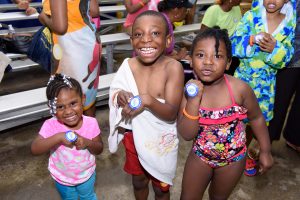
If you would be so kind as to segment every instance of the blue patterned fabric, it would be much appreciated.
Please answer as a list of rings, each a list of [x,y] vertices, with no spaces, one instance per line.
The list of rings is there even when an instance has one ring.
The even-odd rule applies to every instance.
[[[252,46],[249,45],[250,36],[262,32],[268,32],[265,9],[263,5],[263,0],[255,0],[252,4],[252,9],[245,14],[238,25],[234,34],[231,38],[232,44],[232,54],[240,59],[240,64],[234,75],[235,76],[248,83],[254,91],[259,103],[260,107],[267,122],[271,120],[273,116],[274,99],[275,93],[276,76],[277,70],[285,67],[290,61],[294,53],[293,42],[294,42],[296,21],[296,5],[295,0],[290,1],[284,5],[281,12],[286,14],[285,18],[272,34],[272,35],[276,40],[276,44],[272,53],[265,52],[260,50],[259,46],[255,44]]]
[[[297,14],[296,23],[295,36],[295,40],[294,47],[295,51],[292,62],[295,63],[300,60],[300,0],[297,0],[296,7],[296,16]],[[288,65],[291,66],[300,67],[300,65]]]

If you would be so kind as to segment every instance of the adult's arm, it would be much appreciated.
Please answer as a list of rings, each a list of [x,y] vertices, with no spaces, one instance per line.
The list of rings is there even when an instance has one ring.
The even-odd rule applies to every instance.
[[[68,28],[68,22],[67,24],[68,19],[67,14],[67,0],[50,0],[50,4],[51,16],[46,15],[44,12],[41,12],[40,16],[39,14],[39,18],[40,22],[51,29],[51,31],[59,35],[62,35],[66,33]]]
[[[91,17],[99,17],[99,5],[97,0],[91,0],[90,5],[90,13]]]

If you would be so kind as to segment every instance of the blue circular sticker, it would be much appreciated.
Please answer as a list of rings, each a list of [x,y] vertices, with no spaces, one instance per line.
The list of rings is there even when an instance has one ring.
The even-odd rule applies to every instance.
[[[190,84],[187,84],[185,88],[187,95],[191,97],[195,97],[198,93],[198,89],[199,90],[197,85],[193,83],[188,83]]]
[[[140,106],[142,102],[140,97],[138,96],[134,96],[136,97],[131,98],[129,104],[130,108],[134,110],[138,109]]]
[[[66,139],[70,142],[75,142],[77,139],[77,135],[72,131],[67,131],[65,135]]]

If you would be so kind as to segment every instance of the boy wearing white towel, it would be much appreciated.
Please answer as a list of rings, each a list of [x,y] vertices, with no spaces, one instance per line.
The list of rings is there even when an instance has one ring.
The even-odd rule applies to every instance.
[[[164,51],[169,44],[171,39],[168,33],[168,26],[164,17],[161,13],[152,11],[146,11],[139,15],[136,19],[133,25],[133,32],[131,38],[131,42],[137,56],[133,58],[126,58],[116,74],[110,88],[110,97],[109,101],[110,109],[110,124],[109,149],[113,154],[117,149],[118,144],[122,139],[126,152],[126,159],[124,170],[128,173],[132,175],[132,182],[136,199],[147,199],[149,192],[148,184],[151,180],[156,199],[170,199],[169,188],[175,175],[177,161],[178,143],[176,124],[176,120],[177,114],[183,94],[184,75],[181,64],[177,61],[164,55]],[[120,134],[120,129],[126,130],[124,134]]]

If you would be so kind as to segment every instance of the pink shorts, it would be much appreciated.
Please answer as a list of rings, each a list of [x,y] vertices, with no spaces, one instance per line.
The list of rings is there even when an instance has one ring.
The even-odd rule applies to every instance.
[[[133,137],[133,133],[128,131],[129,132],[126,132],[123,139],[123,143],[125,147],[126,155],[126,159],[124,167],[124,171],[132,175],[140,175],[145,174],[152,182],[155,186],[161,189],[161,191],[165,192],[169,191],[170,185],[162,182],[158,180],[149,174],[142,166],[139,161],[138,157],[134,144]]]

